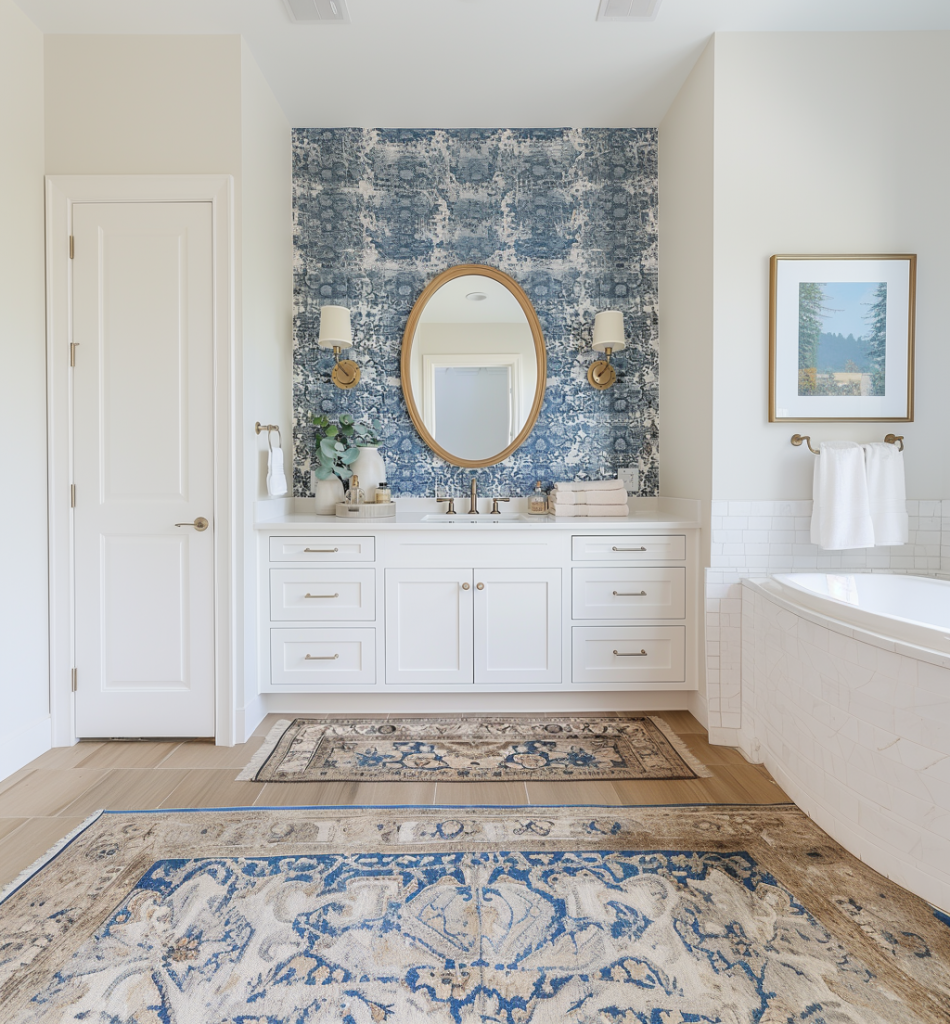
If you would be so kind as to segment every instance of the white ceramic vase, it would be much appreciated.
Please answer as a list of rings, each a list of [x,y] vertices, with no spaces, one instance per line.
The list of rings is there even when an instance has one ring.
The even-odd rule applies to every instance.
[[[377,447],[366,446],[359,449],[359,455],[350,467],[359,479],[359,485],[363,492],[365,502],[370,503],[375,502],[376,490],[379,484],[387,479],[385,464],[379,452]]]
[[[336,504],[344,501],[344,489],[342,481],[336,475],[332,475],[325,480],[314,479],[315,511],[317,515],[336,515]]]

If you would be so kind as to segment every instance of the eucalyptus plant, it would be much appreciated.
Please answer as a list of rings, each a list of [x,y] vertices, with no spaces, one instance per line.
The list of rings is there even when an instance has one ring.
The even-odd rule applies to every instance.
[[[351,464],[358,458],[361,447],[378,446],[382,440],[379,420],[373,420],[369,423],[357,423],[350,413],[342,413],[336,424],[324,414],[310,417],[315,430],[315,460],[313,471],[318,480],[327,480],[333,475],[347,482],[352,476]]]

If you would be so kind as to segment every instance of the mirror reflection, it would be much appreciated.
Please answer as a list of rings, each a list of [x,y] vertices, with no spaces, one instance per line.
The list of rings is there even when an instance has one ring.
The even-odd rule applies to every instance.
[[[408,359],[410,411],[426,442],[450,461],[462,465],[474,463],[489,464],[506,457],[538,410],[543,389],[543,343],[536,317],[531,321],[523,306],[531,306],[521,292],[522,299],[501,280],[487,274],[471,272],[451,277],[419,300],[424,303],[412,329]]]

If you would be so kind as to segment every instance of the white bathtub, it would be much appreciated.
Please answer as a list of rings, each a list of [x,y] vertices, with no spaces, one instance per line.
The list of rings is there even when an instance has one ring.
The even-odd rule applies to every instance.
[[[950,582],[926,577],[876,573],[797,573],[773,576],[776,592],[787,600],[824,615],[898,642],[904,642],[936,651],[950,653]]]
[[[841,844],[877,870],[950,913],[950,582],[915,576],[860,573],[807,573],[743,580],[740,747],[754,760],[762,760],[792,799]]]

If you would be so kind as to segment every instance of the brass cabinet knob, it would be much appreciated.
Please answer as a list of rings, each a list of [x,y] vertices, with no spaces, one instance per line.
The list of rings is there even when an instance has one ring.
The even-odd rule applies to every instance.
[[[485,584],[481,582],[477,584],[477,588],[480,592],[481,591],[485,589]]]
[[[468,583],[466,582],[462,584],[462,589],[466,591],[470,590],[472,586]]]

